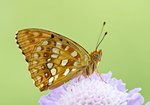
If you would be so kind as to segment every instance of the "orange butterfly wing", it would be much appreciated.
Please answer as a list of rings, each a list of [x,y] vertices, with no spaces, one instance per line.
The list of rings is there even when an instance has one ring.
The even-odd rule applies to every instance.
[[[36,29],[26,29],[18,31],[16,35],[17,43],[19,44],[19,48],[21,48],[22,52],[25,56],[27,61],[29,61],[29,60],[31,56],[31,54],[36,44],[45,39],[51,36],[48,34],[46,34],[39,30],[40,31],[36,31]]]
[[[49,89],[55,88],[75,77],[83,72],[83,68],[87,66],[88,65],[88,61],[90,61],[90,57],[88,53],[85,49],[75,42],[68,38],[53,32],[45,30],[39,29],[25,29],[20,31],[19,31],[17,35],[17,41],[28,62],[29,62],[29,70],[31,74],[31,76],[34,80],[35,82],[35,86],[39,88],[42,91]]]

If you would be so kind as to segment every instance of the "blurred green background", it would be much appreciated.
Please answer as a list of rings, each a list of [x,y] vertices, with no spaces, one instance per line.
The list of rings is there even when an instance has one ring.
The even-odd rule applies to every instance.
[[[126,84],[128,89],[132,89],[136,87],[142,87],[142,94],[145,98],[145,102],[146,101],[150,100],[150,33],[150,0],[0,0],[0,49],[1,47],[0,56],[0,64],[1,68],[0,77],[0,105],[38,105],[39,98],[43,95],[47,95],[48,91],[41,93],[38,89],[34,87],[32,80],[30,79],[30,75],[28,71],[28,67],[20,50],[17,46],[15,38],[15,31],[26,28],[41,28],[54,31],[54,32],[59,33],[68,37],[75,41],[81,45],[90,52],[94,50],[96,43],[103,21],[107,22],[105,29],[105,31],[108,31],[108,35],[103,42],[100,47],[103,51],[102,61],[99,68],[101,72],[113,71],[113,76],[123,80]]]

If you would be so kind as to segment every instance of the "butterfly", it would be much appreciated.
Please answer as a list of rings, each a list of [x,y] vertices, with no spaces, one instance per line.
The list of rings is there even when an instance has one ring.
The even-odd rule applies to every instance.
[[[44,91],[48,89],[52,89],[56,88],[70,80],[80,75],[82,75],[86,77],[90,76],[94,71],[98,72],[97,68],[98,64],[101,60],[102,52],[102,50],[97,50],[100,44],[104,38],[107,33],[107,31],[104,35],[101,41],[97,44],[96,48],[93,52],[89,53],[81,46],[77,43],[70,39],[66,37],[51,31],[48,31],[43,29],[29,28],[30,29],[25,29],[17,31],[16,37],[17,43],[25,56],[25,58],[28,63],[29,64],[28,69],[31,74],[31,78],[35,81],[35,85],[40,91]],[[105,21],[103,25],[104,27],[105,23]]]

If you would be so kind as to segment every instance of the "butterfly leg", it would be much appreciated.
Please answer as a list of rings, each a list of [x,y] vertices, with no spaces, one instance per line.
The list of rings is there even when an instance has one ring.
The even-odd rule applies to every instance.
[[[78,83],[81,79],[81,74],[77,79]]]
[[[79,75],[78,78],[78,83],[81,79],[81,76],[84,76],[86,79],[87,75],[83,72],[81,74],[83,75]],[[83,66],[83,68],[84,68],[84,67]]]
[[[97,68],[96,71],[97,76],[99,76],[102,81],[106,83],[107,83],[102,77],[100,72],[99,72]]]

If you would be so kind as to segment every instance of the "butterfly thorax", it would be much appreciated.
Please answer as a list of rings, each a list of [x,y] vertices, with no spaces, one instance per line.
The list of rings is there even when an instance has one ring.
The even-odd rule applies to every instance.
[[[86,69],[84,73],[83,74],[85,77],[90,76],[94,71],[98,71],[96,70],[98,65],[98,64],[101,60],[102,52],[102,50],[96,50],[90,53],[90,55],[91,61],[90,59],[89,64]]]

